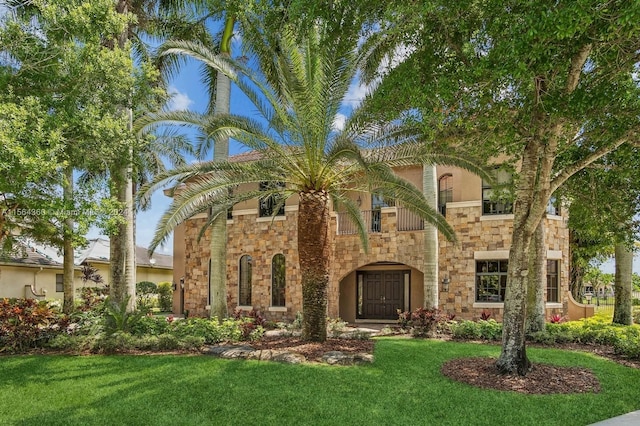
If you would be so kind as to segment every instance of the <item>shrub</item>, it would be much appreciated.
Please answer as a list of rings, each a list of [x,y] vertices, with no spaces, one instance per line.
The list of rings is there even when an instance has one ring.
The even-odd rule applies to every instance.
[[[173,305],[172,294],[173,296],[172,284],[169,282],[160,282],[157,287],[158,299],[159,308],[163,312],[171,312],[173,308],[172,303]]]
[[[84,312],[94,310],[99,310],[107,296],[109,289],[108,287],[83,287],[78,290],[79,296],[80,301],[77,309]]]
[[[244,311],[237,309],[234,312],[234,318],[240,330],[240,340],[255,340],[260,338],[264,332],[264,328],[266,324],[266,319],[254,308],[250,311]],[[229,340],[235,340],[234,338]]]
[[[212,320],[201,318],[191,317],[191,318],[170,323],[170,332],[176,336],[181,340],[188,337],[194,337],[201,338],[205,344],[211,344],[218,343],[225,340],[230,340],[224,338],[222,327],[218,324],[216,319]],[[238,330],[238,335],[240,334]]]
[[[68,323],[68,318],[51,309],[46,302],[39,302],[33,299],[5,299],[0,299],[0,351],[20,352],[37,346],[65,330]]]
[[[148,281],[141,281],[136,284],[136,307],[140,310],[147,311],[154,307],[154,303],[155,297],[158,291],[158,287],[155,283]]]
[[[411,313],[407,312],[398,312],[399,317],[398,322],[400,326],[403,330],[411,330],[412,335],[420,337],[431,336],[435,334],[439,326],[446,321],[446,317],[437,309],[432,309],[418,308]]]
[[[479,339],[488,340],[499,340],[502,335],[502,324],[492,319],[487,320],[472,321],[464,320],[451,323],[450,326],[452,337],[458,339],[468,339],[475,340]]]
[[[131,334],[136,336],[151,335],[157,336],[168,332],[171,323],[164,317],[157,317],[149,315],[145,315],[140,318],[130,326],[130,330]]]
[[[346,329],[347,323],[339,318],[332,319],[327,317],[326,322],[327,320],[327,331],[330,337],[336,338],[340,336]]]

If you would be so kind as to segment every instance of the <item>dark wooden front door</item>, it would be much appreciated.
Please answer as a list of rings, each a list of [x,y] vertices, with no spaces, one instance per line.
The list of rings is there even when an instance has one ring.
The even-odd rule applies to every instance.
[[[404,284],[405,271],[362,271],[360,281],[363,284],[358,286],[358,301],[362,305],[358,307],[358,317],[362,319],[372,319],[395,320],[398,318],[397,309],[405,310],[405,282]]]

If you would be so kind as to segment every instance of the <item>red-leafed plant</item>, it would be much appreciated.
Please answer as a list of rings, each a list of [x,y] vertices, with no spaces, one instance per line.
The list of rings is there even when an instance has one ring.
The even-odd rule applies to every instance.
[[[563,319],[559,314],[555,314],[550,317],[550,322],[555,324],[560,323],[564,320]]]
[[[54,311],[44,302],[39,302],[33,299],[11,299],[5,298],[0,300],[0,351],[20,352],[30,348],[36,347],[39,342],[50,338],[54,335],[65,330],[68,323],[68,319]]]
[[[234,319],[241,321],[242,340],[248,340],[252,338],[253,332],[259,328],[263,328],[266,324],[266,319],[260,314],[261,313],[254,308],[248,312],[237,309],[233,312]]]
[[[491,312],[487,310],[483,310],[480,316],[481,320],[485,320],[484,321],[488,320],[491,316]]]

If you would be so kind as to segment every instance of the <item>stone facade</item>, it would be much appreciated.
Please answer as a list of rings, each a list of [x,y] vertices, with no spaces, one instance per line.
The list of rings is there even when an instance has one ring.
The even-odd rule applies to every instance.
[[[303,309],[297,249],[297,198],[293,197],[288,203],[283,216],[260,218],[256,203],[245,203],[233,211],[233,219],[227,222],[228,237],[227,248],[227,304],[230,313],[237,309],[247,310],[255,308],[272,321],[291,320]],[[365,251],[357,234],[342,222],[339,214],[331,214],[331,272],[328,293],[328,316],[352,322],[356,320],[357,276],[368,271],[402,271],[405,278],[405,308],[412,310],[423,305],[424,294],[423,269],[424,233],[414,220],[407,222],[406,211],[395,207],[383,207],[379,213],[379,221],[374,232],[368,232],[369,248]],[[513,215],[483,216],[479,178],[450,168],[441,170],[439,174],[452,173],[461,180],[453,193],[453,201],[446,204],[446,218],[455,230],[458,241],[452,244],[440,236],[439,247],[439,303],[442,310],[459,318],[476,319],[485,311],[491,312],[491,317],[500,320],[503,312],[502,303],[476,301],[476,260],[507,260],[512,230]],[[184,309],[192,315],[208,316],[209,245],[210,235],[208,230],[198,243],[197,238],[205,219],[197,217],[189,220],[176,231],[174,265],[176,284],[184,276],[184,294],[178,293]],[[566,216],[549,216],[544,220],[547,258],[559,260],[559,302],[547,304],[547,316],[557,313],[563,314],[569,280],[569,238]],[[271,305],[272,261],[276,254],[284,254],[286,265],[285,307]],[[250,255],[252,263],[251,306],[239,306],[239,262],[242,255]],[[354,198],[364,195],[362,208],[371,215],[369,194],[353,194]],[[412,182],[420,176],[420,167],[403,171]],[[442,279],[449,279],[449,284],[445,286]]]

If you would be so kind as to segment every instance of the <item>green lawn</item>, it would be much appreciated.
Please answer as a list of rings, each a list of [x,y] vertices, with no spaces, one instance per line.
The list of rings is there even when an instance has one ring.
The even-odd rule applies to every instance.
[[[375,363],[369,366],[343,367],[320,365],[288,365],[268,362],[224,360],[203,356],[22,356],[0,357],[0,425],[9,425],[340,425],[407,425],[411,424],[466,425],[583,425],[639,409],[640,371],[624,367],[589,354],[546,349],[529,349],[529,356],[535,362],[584,366],[591,368],[601,380],[602,390],[600,394],[527,396],[509,392],[489,391],[450,381],[439,374],[440,365],[450,358],[470,356],[498,356],[498,346],[409,339],[382,339],[376,344]]]

